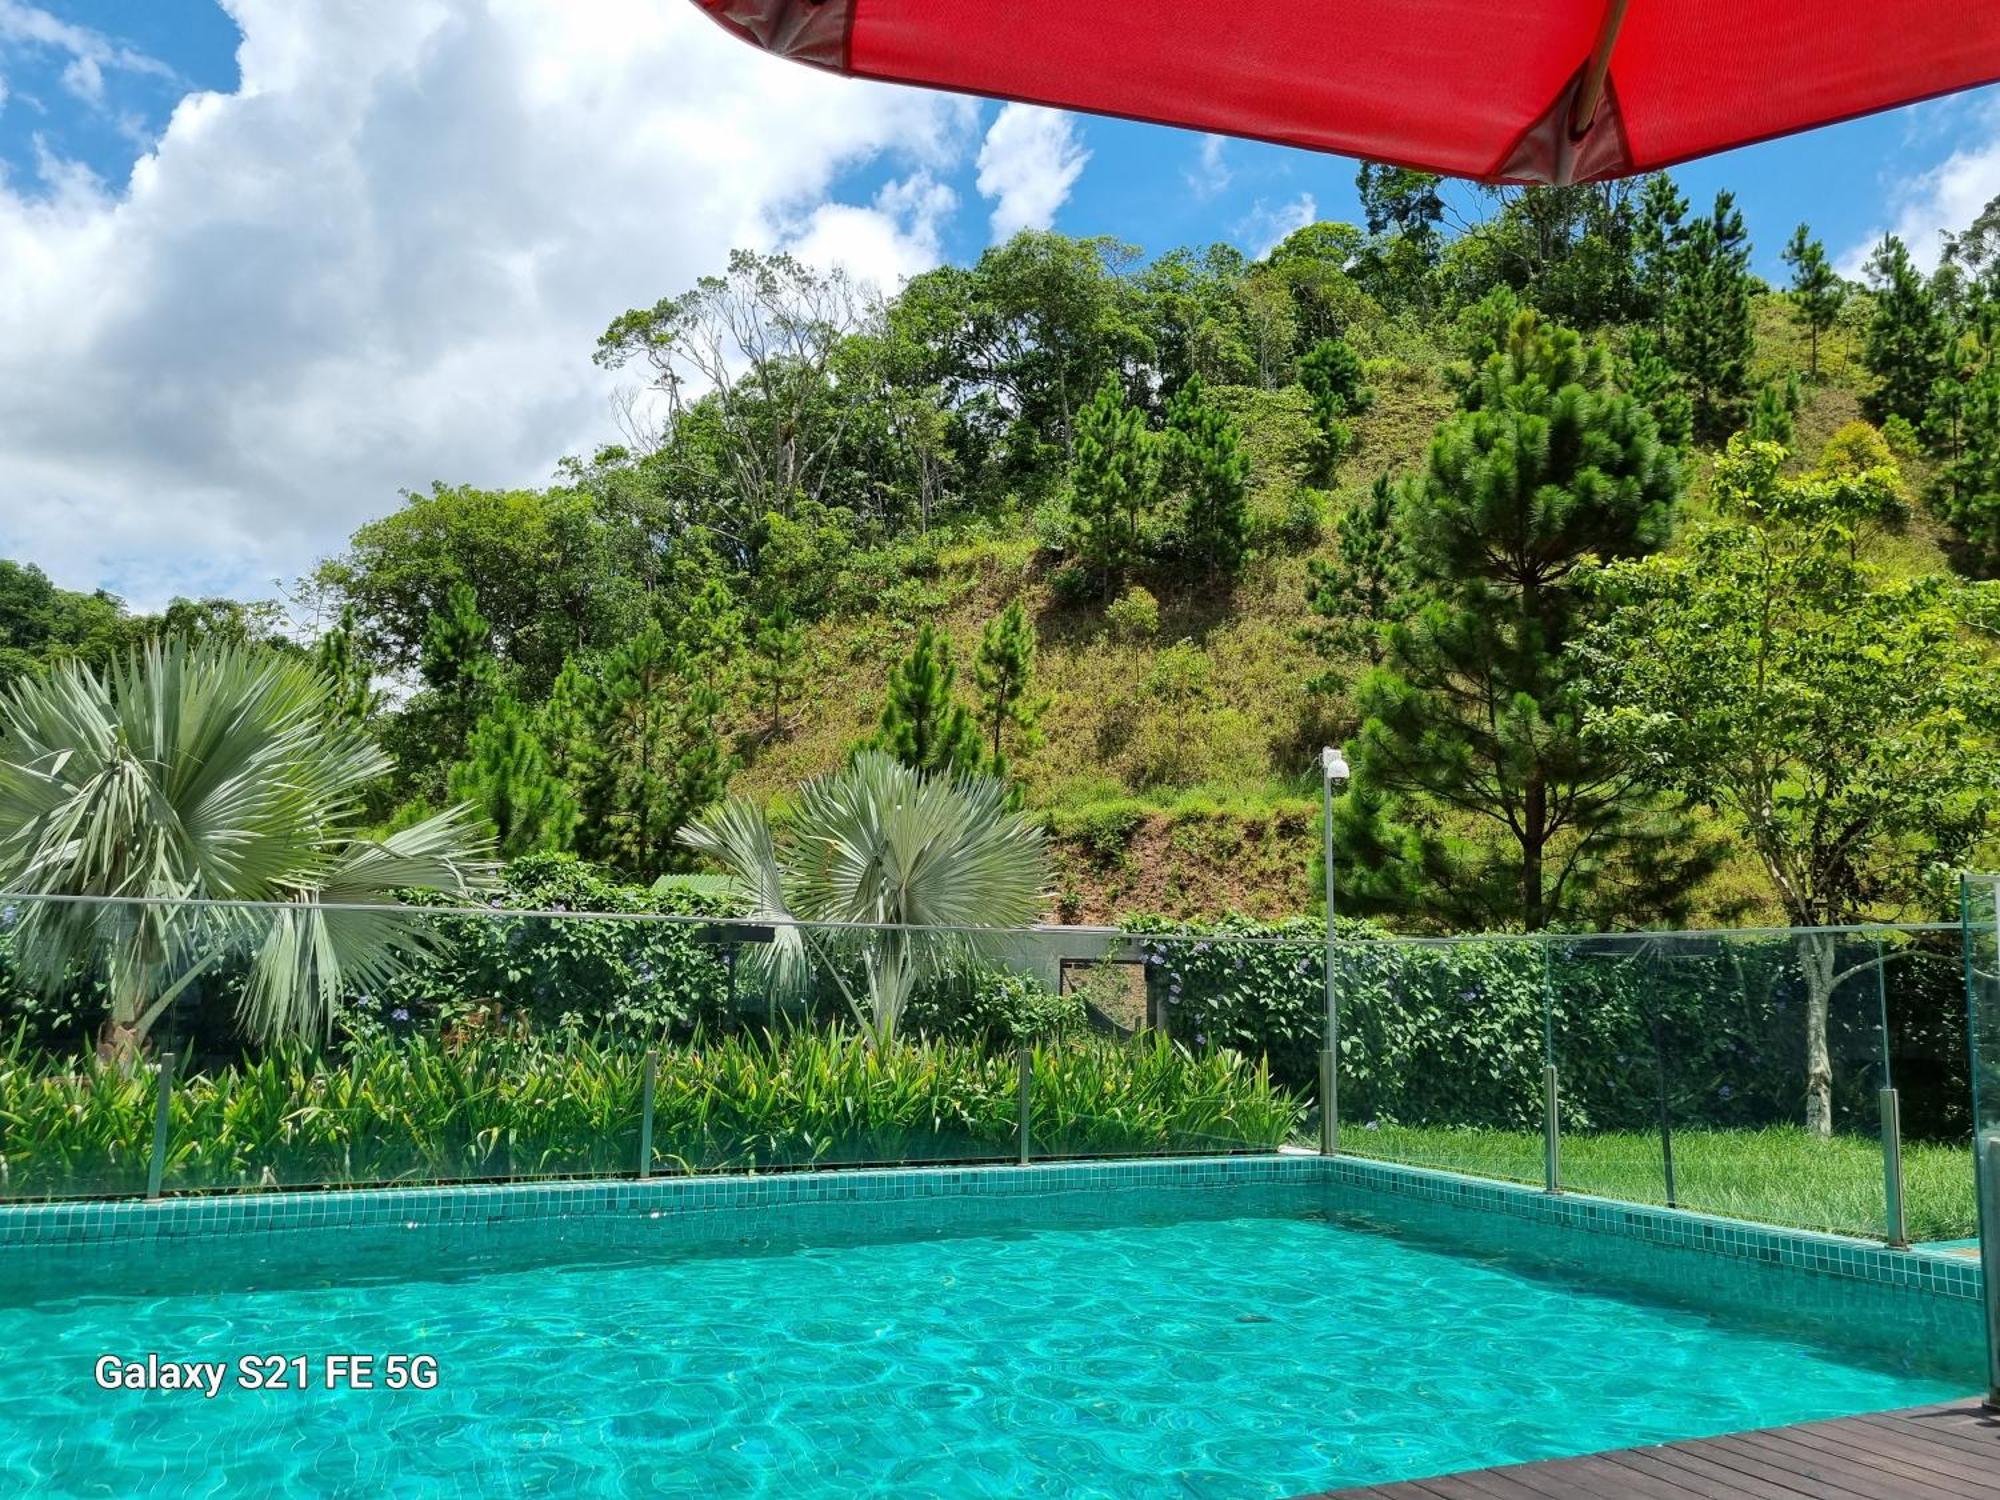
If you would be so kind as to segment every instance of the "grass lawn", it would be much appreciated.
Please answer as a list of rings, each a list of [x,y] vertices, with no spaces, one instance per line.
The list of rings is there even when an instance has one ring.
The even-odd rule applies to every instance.
[[[1884,1231],[1884,1180],[1880,1141],[1872,1136],[1838,1135],[1824,1140],[1794,1127],[1759,1130],[1690,1130],[1673,1135],[1677,1207],[1793,1227],[1879,1238]],[[1383,1125],[1372,1127],[1343,1126],[1340,1146],[1356,1155],[1539,1185],[1543,1180],[1542,1141],[1538,1134],[1487,1129]],[[1903,1157],[1907,1225],[1912,1241],[1961,1238],[1977,1232],[1970,1146],[1905,1142]],[[1562,1186],[1569,1190],[1642,1203],[1667,1202],[1660,1140],[1653,1133],[1574,1133],[1562,1138]]]

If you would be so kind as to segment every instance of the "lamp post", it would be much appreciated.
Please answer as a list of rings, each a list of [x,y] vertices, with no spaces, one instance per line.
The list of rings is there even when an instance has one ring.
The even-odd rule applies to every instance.
[[[1323,798],[1323,858],[1325,877],[1325,1020],[1320,1064],[1321,1154],[1331,1156],[1338,1151],[1337,1066],[1338,1040],[1338,1013],[1336,991],[1334,858],[1332,808],[1335,783],[1346,784],[1351,771],[1338,748],[1324,747],[1320,758]]]

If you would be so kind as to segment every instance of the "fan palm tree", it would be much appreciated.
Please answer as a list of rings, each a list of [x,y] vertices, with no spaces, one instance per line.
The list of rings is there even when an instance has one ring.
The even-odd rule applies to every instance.
[[[136,651],[99,673],[71,661],[0,690],[0,891],[45,899],[24,901],[15,946],[25,970],[53,988],[84,963],[101,963],[111,1002],[98,1042],[104,1056],[129,1063],[171,1001],[230,954],[247,955],[238,1019],[255,1040],[325,1033],[343,993],[389,979],[437,945],[432,929],[393,911],[325,911],[324,904],[388,904],[405,887],[471,894],[492,881],[486,838],[463,809],[453,809],[381,840],[362,837],[353,828],[362,791],[388,768],[387,757],[331,704],[332,687],[308,663],[253,646],[175,640]],[[204,901],[276,903],[265,907],[203,906]]]
[[[818,963],[832,975],[866,1033],[880,1043],[891,1039],[910,995],[928,977],[1000,950],[1008,929],[1034,920],[1047,882],[1041,832],[1009,808],[1009,788],[994,778],[917,773],[882,752],[866,751],[841,770],[806,783],[782,837],[774,832],[761,806],[737,799],[726,801],[682,832],[684,842],[717,860],[734,878],[754,920],[773,924],[776,939],[762,953],[767,980],[781,991],[802,992]],[[849,989],[843,971],[857,957],[868,990],[865,1003]],[[800,924],[868,924],[843,931]]]

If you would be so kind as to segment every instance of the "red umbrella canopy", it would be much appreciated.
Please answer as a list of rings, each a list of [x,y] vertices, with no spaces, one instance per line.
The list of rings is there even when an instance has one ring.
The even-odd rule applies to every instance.
[[[777,54],[853,76],[931,86],[1250,137],[1494,182],[1584,181],[1654,170],[1681,160],[2000,79],[2000,2],[1981,0],[1261,0],[834,0],[696,0],[730,31]]]

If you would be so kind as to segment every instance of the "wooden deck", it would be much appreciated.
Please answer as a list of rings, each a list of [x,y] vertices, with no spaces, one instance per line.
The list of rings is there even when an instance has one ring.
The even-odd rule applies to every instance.
[[[1691,1500],[1996,1500],[2000,1500],[2000,1418],[1973,1400],[1680,1442],[1576,1458],[1543,1461],[1390,1484],[1324,1492],[1341,1500]]]

